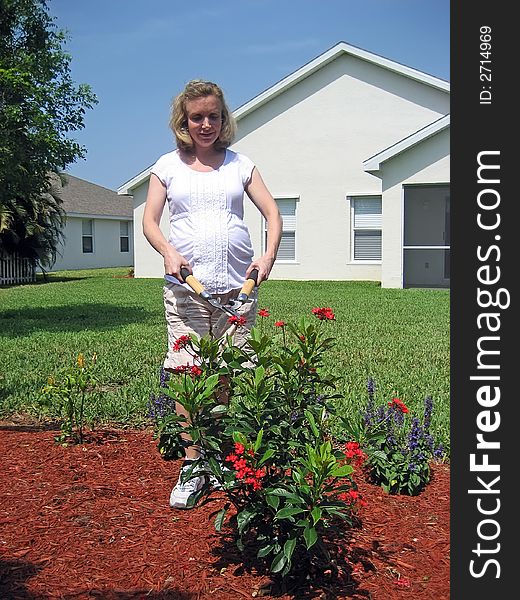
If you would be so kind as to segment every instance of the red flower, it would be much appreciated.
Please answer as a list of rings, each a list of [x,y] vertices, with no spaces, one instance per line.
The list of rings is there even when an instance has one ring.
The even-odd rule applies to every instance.
[[[178,374],[189,374],[192,376],[199,376],[202,374],[202,370],[199,366],[195,365],[185,364],[187,365],[181,365],[173,368],[172,371]]]
[[[362,466],[367,457],[365,453],[361,449],[358,442],[347,442],[345,446],[345,455],[348,460],[356,466]]]
[[[286,322],[282,320],[281,321],[277,321],[273,324],[277,327],[282,327],[282,328],[286,326]]]
[[[363,498],[361,494],[356,490],[349,490],[348,492],[342,493],[338,495],[338,498],[346,503],[352,507],[356,506],[363,506],[361,507],[367,506],[368,503]]]
[[[399,410],[403,413],[408,413],[409,411],[408,407],[398,398],[393,398],[391,402],[388,402],[388,406],[392,407]]]
[[[240,326],[244,325],[247,323],[247,319],[245,317],[241,316],[231,315],[233,316],[229,317],[228,322],[232,324],[236,324]]]
[[[335,316],[334,313],[331,308],[327,307],[322,307],[324,308],[314,308],[312,309],[312,313],[320,320],[335,320]]]
[[[262,317],[269,317],[270,315],[270,314],[267,308],[263,308],[259,310],[258,311],[258,315]]]
[[[191,340],[191,338],[187,335],[181,335],[175,342],[172,347],[173,351],[177,352],[184,348],[185,348],[190,344]]]
[[[252,448],[246,449],[243,444],[235,441],[234,448],[235,452],[227,456],[225,460],[228,462],[232,463],[235,473],[236,479],[237,479],[252,487],[254,491],[260,490],[262,486],[261,480],[266,474],[265,469],[258,469],[247,463],[252,461],[254,456],[254,452]]]

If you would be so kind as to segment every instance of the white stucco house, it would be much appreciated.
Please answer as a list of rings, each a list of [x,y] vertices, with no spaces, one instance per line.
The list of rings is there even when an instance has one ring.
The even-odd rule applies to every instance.
[[[51,270],[73,270],[112,267],[132,267],[134,259],[133,224],[133,201],[131,197],[118,194],[114,191],[65,173],[66,185],[55,184],[56,190],[63,202],[63,207],[66,213],[66,220],[64,230],[64,244],[60,247],[58,257]]]
[[[450,86],[448,82],[345,43],[341,42],[234,111],[239,132],[231,149],[244,153],[254,161],[280,208],[284,221],[283,239],[270,279],[307,280],[380,280],[382,287],[449,287],[450,141]],[[134,196],[135,277],[162,277],[162,259],[150,246],[142,234],[141,223],[151,166],[118,188],[118,194]],[[249,228],[256,254],[264,252],[265,225],[260,214],[246,196],[244,218]],[[168,218],[166,209],[161,225],[167,234]]]

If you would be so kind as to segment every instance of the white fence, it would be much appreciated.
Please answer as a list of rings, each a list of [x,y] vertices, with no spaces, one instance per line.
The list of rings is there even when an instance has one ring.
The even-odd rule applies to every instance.
[[[27,258],[22,258],[15,255],[10,255],[0,252],[0,286],[23,283],[33,283],[36,279],[36,272],[34,260]]]

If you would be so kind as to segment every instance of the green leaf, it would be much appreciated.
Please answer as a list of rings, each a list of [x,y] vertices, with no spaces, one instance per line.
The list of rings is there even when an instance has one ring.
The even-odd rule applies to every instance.
[[[304,512],[304,509],[300,508],[290,507],[285,507],[278,511],[275,516],[275,519],[281,520],[282,519],[290,518],[295,515]]]
[[[286,556],[283,551],[277,554],[273,560],[270,568],[271,572],[276,573],[280,571],[287,565],[288,561],[287,557]]]
[[[220,463],[214,458],[212,457],[208,459],[208,465],[212,473],[218,477],[222,477],[222,471]]]
[[[246,509],[237,514],[237,519],[238,531],[241,535],[244,530],[249,524],[255,515],[255,513],[249,511]]]
[[[271,448],[269,448],[263,455],[257,464],[259,465],[257,466],[262,466],[265,462],[275,454],[275,451]]]
[[[258,550],[257,557],[260,558],[264,557],[266,556],[274,550],[275,546],[275,544],[270,544],[268,545],[263,547]]]
[[[261,445],[264,432],[263,428],[258,431],[257,437],[254,444],[253,448],[256,454]]]
[[[256,368],[255,373],[255,379],[254,383],[257,388],[265,379],[265,370],[263,366],[260,366]]]
[[[350,465],[344,465],[338,467],[332,471],[331,476],[334,477],[344,477],[350,475],[354,470],[352,466]]]
[[[316,525],[316,524],[320,519],[322,515],[322,513],[321,509],[317,506],[315,506],[311,512],[311,515],[313,519],[313,524]]]
[[[268,492],[271,495],[285,497],[294,495],[294,493],[284,488],[272,488],[274,489],[269,489]]]
[[[303,519],[299,519],[295,524],[296,527],[305,528],[310,527],[311,525],[309,519],[305,518]]]
[[[215,519],[215,529],[220,532],[227,512],[227,507],[225,507],[220,510]]]
[[[238,431],[234,431],[236,432],[233,432],[233,441],[239,443],[243,445],[247,445],[247,440],[246,436],[242,433]]]
[[[296,538],[289,538],[285,543],[284,545],[283,552],[286,557],[288,561],[290,561],[296,545]]]
[[[228,409],[228,406],[224,404],[219,404],[215,406],[210,410],[210,414],[215,417],[220,417],[226,413]]]
[[[268,494],[264,497],[266,497],[266,501],[268,505],[272,507],[277,512],[280,501],[280,498],[277,496]]]
[[[318,538],[316,530],[314,527],[309,527],[304,530],[303,534],[305,541],[307,550],[308,549],[310,549],[316,542]]]
[[[314,417],[310,411],[305,409],[304,413],[308,421],[312,431],[316,438],[319,438],[319,431],[315,421]]]

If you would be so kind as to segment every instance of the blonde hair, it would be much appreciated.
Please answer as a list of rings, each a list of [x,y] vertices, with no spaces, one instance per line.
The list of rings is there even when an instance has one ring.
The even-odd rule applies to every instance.
[[[214,143],[215,149],[223,149],[228,147],[233,141],[236,131],[236,123],[225,101],[222,89],[216,84],[212,82],[200,80],[191,80],[186,86],[183,91],[176,96],[172,102],[171,107],[169,126],[174,134],[178,149],[190,152],[193,148],[193,142],[188,130],[187,119],[186,103],[192,100],[212,95],[220,101],[222,114],[222,125],[219,137]]]

